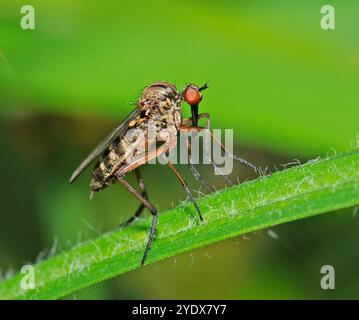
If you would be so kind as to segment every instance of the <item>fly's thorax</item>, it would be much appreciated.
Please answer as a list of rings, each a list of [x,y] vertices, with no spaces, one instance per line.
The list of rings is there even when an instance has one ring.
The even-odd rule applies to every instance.
[[[176,139],[178,132],[175,119],[177,112],[168,113],[155,116],[147,121],[141,122],[134,131],[133,130],[126,135],[126,142],[128,147],[134,147],[138,149],[146,149],[148,146],[157,144],[155,143],[164,141],[168,142],[170,140]]]
[[[168,98],[172,99],[179,95],[174,85],[168,82],[158,82],[150,85],[144,89],[142,94],[140,100],[145,100],[162,101],[166,100]]]
[[[176,88],[173,84],[166,82],[157,82],[145,88],[140,98],[137,103],[138,108],[142,110],[141,116],[147,120],[151,120],[155,122],[158,129],[164,129],[174,124],[179,131],[182,119],[181,114],[181,104],[182,98],[181,94],[177,92]],[[142,125],[146,125],[146,123],[142,123]]]

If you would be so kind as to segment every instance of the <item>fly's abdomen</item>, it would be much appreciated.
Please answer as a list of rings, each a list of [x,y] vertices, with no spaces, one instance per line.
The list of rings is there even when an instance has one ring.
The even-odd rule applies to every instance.
[[[110,147],[108,150],[96,165],[92,174],[92,178],[90,184],[90,189],[93,191],[99,191],[111,184],[111,181],[114,175],[122,163],[121,159],[121,155],[119,151],[114,148]]]

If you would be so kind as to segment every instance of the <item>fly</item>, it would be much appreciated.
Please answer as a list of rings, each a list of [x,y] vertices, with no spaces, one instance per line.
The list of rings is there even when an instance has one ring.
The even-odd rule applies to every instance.
[[[100,143],[94,149],[75,171],[70,179],[70,183],[74,182],[83,171],[98,157],[100,157],[93,170],[90,185],[90,190],[96,193],[117,182],[124,186],[129,192],[139,200],[140,204],[133,216],[119,227],[128,226],[140,216],[146,207],[152,215],[152,220],[149,237],[140,266],[144,265],[155,236],[158,217],[158,212],[155,206],[149,200],[145,185],[140,173],[140,166],[161,155],[166,155],[177,143],[178,135],[182,132],[194,129],[199,132],[208,129],[214,142],[220,144],[221,148],[226,152],[225,148],[221,143],[210,131],[210,113],[199,114],[198,110],[202,97],[202,91],[208,88],[207,84],[201,87],[189,83],[181,94],[172,83],[164,82],[156,82],[146,87],[136,104],[136,108],[129,114],[121,124],[117,127]],[[203,217],[193,194],[184,178],[167,158],[166,164],[178,178],[184,190],[193,204],[201,221],[203,221]],[[200,175],[191,161],[189,153],[189,166],[193,175],[209,190],[214,190]],[[182,118],[181,105],[183,100],[191,106],[192,118]],[[140,191],[136,190],[124,177],[133,170],[135,174]],[[235,159],[257,171],[256,167],[247,161],[234,155],[230,155]],[[198,126],[198,119],[207,119],[206,127]],[[148,135],[151,129],[154,133],[151,140]],[[227,183],[231,183],[227,176],[222,176]],[[166,143],[157,143],[165,140]],[[211,164],[216,167],[215,163]]]

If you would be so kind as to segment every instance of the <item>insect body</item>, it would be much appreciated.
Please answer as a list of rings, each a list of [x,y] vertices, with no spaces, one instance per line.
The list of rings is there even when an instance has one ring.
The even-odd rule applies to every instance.
[[[140,166],[157,156],[167,152],[176,145],[176,141],[182,125],[181,103],[185,96],[178,92],[173,84],[166,82],[157,82],[145,88],[140,98],[137,102],[137,106],[119,126],[97,146],[75,171],[70,179],[71,184],[82,173],[93,160],[101,156],[93,171],[90,186],[92,192],[100,191],[115,182],[119,182],[135,196],[142,203],[135,214],[123,225],[128,225],[140,215],[145,207],[152,213],[153,217],[150,235],[142,261],[143,266],[154,237],[157,220],[157,209],[149,202],[139,170]],[[197,204],[185,180],[170,162],[166,163],[179,179],[194,205],[201,219],[202,217]],[[126,181],[123,176],[134,170],[141,189],[140,193]],[[199,88],[193,85],[189,85],[192,91],[196,88],[200,97]],[[199,103],[191,93],[191,102]],[[154,132],[151,138],[147,135],[150,130]],[[129,140],[126,134],[133,132]],[[162,140],[167,142],[158,145]]]
[[[121,226],[127,226],[139,217],[146,207],[152,214],[152,221],[149,238],[144,253],[141,264],[144,264],[154,238],[157,223],[158,213],[154,205],[150,202],[139,170],[140,166],[161,155],[167,153],[176,146],[179,133],[190,129],[200,130],[209,129],[209,113],[198,114],[198,106],[202,99],[201,91],[207,88],[207,85],[200,87],[190,83],[181,94],[174,85],[167,82],[156,82],[145,88],[135,108],[120,125],[111,132],[89,155],[80,165],[69,179],[71,184],[84,171],[93,160],[100,157],[93,171],[90,186],[91,192],[97,192],[116,182],[120,183],[140,201],[140,205],[133,216]],[[184,178],[167,159],[168,166],[176,175],[193,204],[201,220],[203,219],[196,201]],[[191,106],[192,118],[182,119],[181,104],[184,99]],[[127,182],[125,175],[134,170],[140,188],[140,192]],[[199,174],[190,160],[189,164],[191,171],[196,178],[210,190],[212,189]],[[207,127],[199,127],[197,121],[202,118],[207,118]],[[234,158],[256,170],[256,167],[245,160],[232,155]],[[226,151],[224,147],[208,130],[212,137],[214,142],[220,144],[222,149]],[[228,178],[224,177],[226,182],[231,183]]]

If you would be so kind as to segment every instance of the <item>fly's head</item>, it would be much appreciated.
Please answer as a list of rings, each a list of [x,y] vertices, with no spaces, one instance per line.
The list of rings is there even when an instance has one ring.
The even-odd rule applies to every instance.
[[[191,83],[186,86],[186,87],[182,94],[182,98],[191,106],[192,118],[193,127],[198,125],[198,111],[199,103],[200,103],[202,99],[202,95],[201,91],[202,91],[208,88],[208,84],[207,83],[201,87],[199,87],[196,85],[192,83]]]

